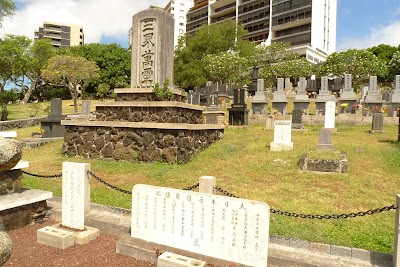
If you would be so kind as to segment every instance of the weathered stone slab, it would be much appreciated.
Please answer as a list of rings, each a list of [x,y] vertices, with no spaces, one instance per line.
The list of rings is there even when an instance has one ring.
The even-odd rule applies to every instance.
[[[157,258],[157,267],[205,267],[207,263],[206,262],[191,258],[180,255],[173,253],[167,252],[165,252]]]
[[[270,150],[273,151],[280,151],[293,150],[293,144],[291,141],[291,134],[292,122],[289,120],[275,120],[274,123],[274,141],[270,143]]]
[[[233,263],[243,264],[251,266],[267,266],[269,222],[269,208],[267,204],[260,202],[228,197],[146,185],[134,185],[132,195],[132,216],[131,237],[205,255],[229,261]]]
[[[15,194],[4,195],[0,196],[0,211],[5,211],[3,210],[11,209],[17,207],[31,204],[49,199],[53,197],[53,193],[51,192],[34,189],[23,189],[21,193]]]
[[[62,226],[74,229],[83,230],[85,229],[84,225],[85,213],[90,210],[90,189],[88,173],[86,172],[90,171],[90,164],[85,163],[63,162],[62,170]]]
[[[47,226],[45,227],[37,230],[37,242],[41,244],[61,249],[65,249],[74,245],[74,233],[70,232],[71,231],[64,230],[54,226]]]

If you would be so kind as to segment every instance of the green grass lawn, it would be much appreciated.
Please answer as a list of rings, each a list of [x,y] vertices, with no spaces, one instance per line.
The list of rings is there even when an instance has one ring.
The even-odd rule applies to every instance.
[[[338,133],[334,133],[332,138],[335,149],[342,150],[347,154],[348,164],[348,173],[323,174],[301,171],[297,165],[300,157],[303,153],[316,147],[318,140],[318,126],[306,126],[309,132],[293,132],[294,151],[270,152],[269,144],[273,139],[273,131],[264,131],[264,125],[257,125],[243,128],[226,128],[224,139],[214,144],[185,164],[173,165],[158,163],[133,163],[86,159],[77,157],[67,158],[61,154],[62,141],[56,142],[34,149],[23,149],[23,159],[30,161],[29,172],[49,175],[61,173],[62,161],[85,162],[91,163],[92,172],[108,182],[121,188],[130,190],[134,184],[140,183],[181,189],[197,183],[200,176],[209,175],[216,177],[218,186],[239,197],[265,202],[275,209],[306,214],[337,214],[364,211],[394,204],[396,194],[400,192],[400,146],[397,142],[397,126],[385,126],[385,134],[368,134],[369,126],[337,125]],[[302,239],[310,241],[365,249],[389,253],[393,252],[394,218],[396,212],[392,211],[356,218],[326,220],[293,218],[271,213],[270,234]],[[91,202],[127,208],[131,206],[131,196],[108,188],[91,178]],[[51,179],[37,178],[24,175],[23,186],[53,191],[56,196],[61,196],[61,178]],[[18,130],[19,138],[30,136],[31,132],[37,131],[37,126]]]

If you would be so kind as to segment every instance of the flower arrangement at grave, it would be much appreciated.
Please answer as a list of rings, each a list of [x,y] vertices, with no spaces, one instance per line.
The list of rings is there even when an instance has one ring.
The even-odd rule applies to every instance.
[[[343,103],[341,104],[340,105],[341,111],[344,112],[347,108],[349,104],[347,103]]]
[[[363,105],[357,104],[355,104],[351,107],[353,107],[353,109],[357,110],[361,110],[362,106]]]
[[[274,108],[272,108],[271,107],[270,112],[272,115],[281,114],[278,109]]]

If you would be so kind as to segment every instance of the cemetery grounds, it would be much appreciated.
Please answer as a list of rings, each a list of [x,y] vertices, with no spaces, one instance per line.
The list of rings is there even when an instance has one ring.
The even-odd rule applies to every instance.
[[[134,184],[145,184],[182,189],[198,183],[198,178],[205,175],[216,176],[217,186],[231,194],[238,197],[266,202],[271,209],[301,214],[326,215],[336,215],[363,212],[396,204],[396,194],[400,192],[399,178],[400,168],[400,145],[397,141],[398,125],[384,125],[384,134],[369,134],[370,126],[337,125],[338,133],[334,133],[332,137],[334,148],[346,152],[349,166],[347,174],[302,172],[298,166],[298,160],[303,153],[315,148],[318,142],[318,134],[320,126],[306,126],[308,132],[292,131],[293,151],[275,152],[269,151],[269,143],[273,141],[273,131],[264,131],[265,125],[253,125],[246,127],[232,127],[225,129],[225,138],[214,144],[185,164],[143,163],[121,162],[88,159],[76,157],[66,157],[61,154],[62,140],[36,148],[23,150],[23,159],[30,161],[30,167],[24,170],[35,174],[48,175],[61,174],[62,161],[86,162],[91,164],[93,174],[112,185],[130,191]],[[391,210],[352,218],[321,219],[299,218],[271,213],[270,234],[328,244],[359,248],[393,254],[394,223],[395,211]],[[92,178],[90,182],[91,190],[91,202],[130,209],[132,200],[130,195],[110,188]],[[23,187],[52,191],[56,197],[61,195],[61,178],[41,178],[24,174]],[[31,133],[39,131],[39,126],[17,129],[19,139],[30,137]]]

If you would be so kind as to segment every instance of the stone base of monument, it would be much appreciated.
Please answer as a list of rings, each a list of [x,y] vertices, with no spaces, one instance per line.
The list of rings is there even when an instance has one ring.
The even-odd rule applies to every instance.
[[[31,137],[33,138],[23,138],[21,141],[22,146],[28,149],[38,147],[51,142],[62,140],[64,139],[64,137],[60,137],[44,138],[37,138]]]
[[[301,169],[304,170],[319,172],[329,172],[346,173],[348,168],[348,163],[347,158],[345,153],[341,152],[333,151],[332,153],[338,154],[340,159],[314,158],[307,153],[303,154],[300,159],[298,164]],[[328,153],[326,150],[324,153]]]
[[[82,245],[86,244],[100,236],[100,230],[96,228],[85,226],[85,230],[82,231],[64,227],[60,223],[51,226],[47,226],[38,230],[37,231],[37,242],[41,244],[62,249],[65,249],[76,244]]]
[[[202,261],[206,262],[213,265],[220,266],[250,267],[250,266],[233,262],[228,261],[216,258],[207,256],[200,254],[175,248],[141,239],[132,237],[129,235],[124,235],[121,239],[117,241],[116,248],[116,252],[122,254],[130,256],[136,259],[141,260],[148,262],[152,264],[156,264],[158,256],[166,251],[176,254],[182,255]],[[173,266],[182,266],[180,265],[170,265]]]
[[[196,259],[187,257],[173,253],[167,252],[165,252],[157,258],[157,267],[206,267],[206,263],[205,261],[201,261]]]
[[[288,151],[293,150],[293,142],[287,143],[279,143],[271,142],[270,145],[270,151]]]
[[[369,133],[379,133],[377,134],[385,133],[385,131],[383,130],[369,130]]]

